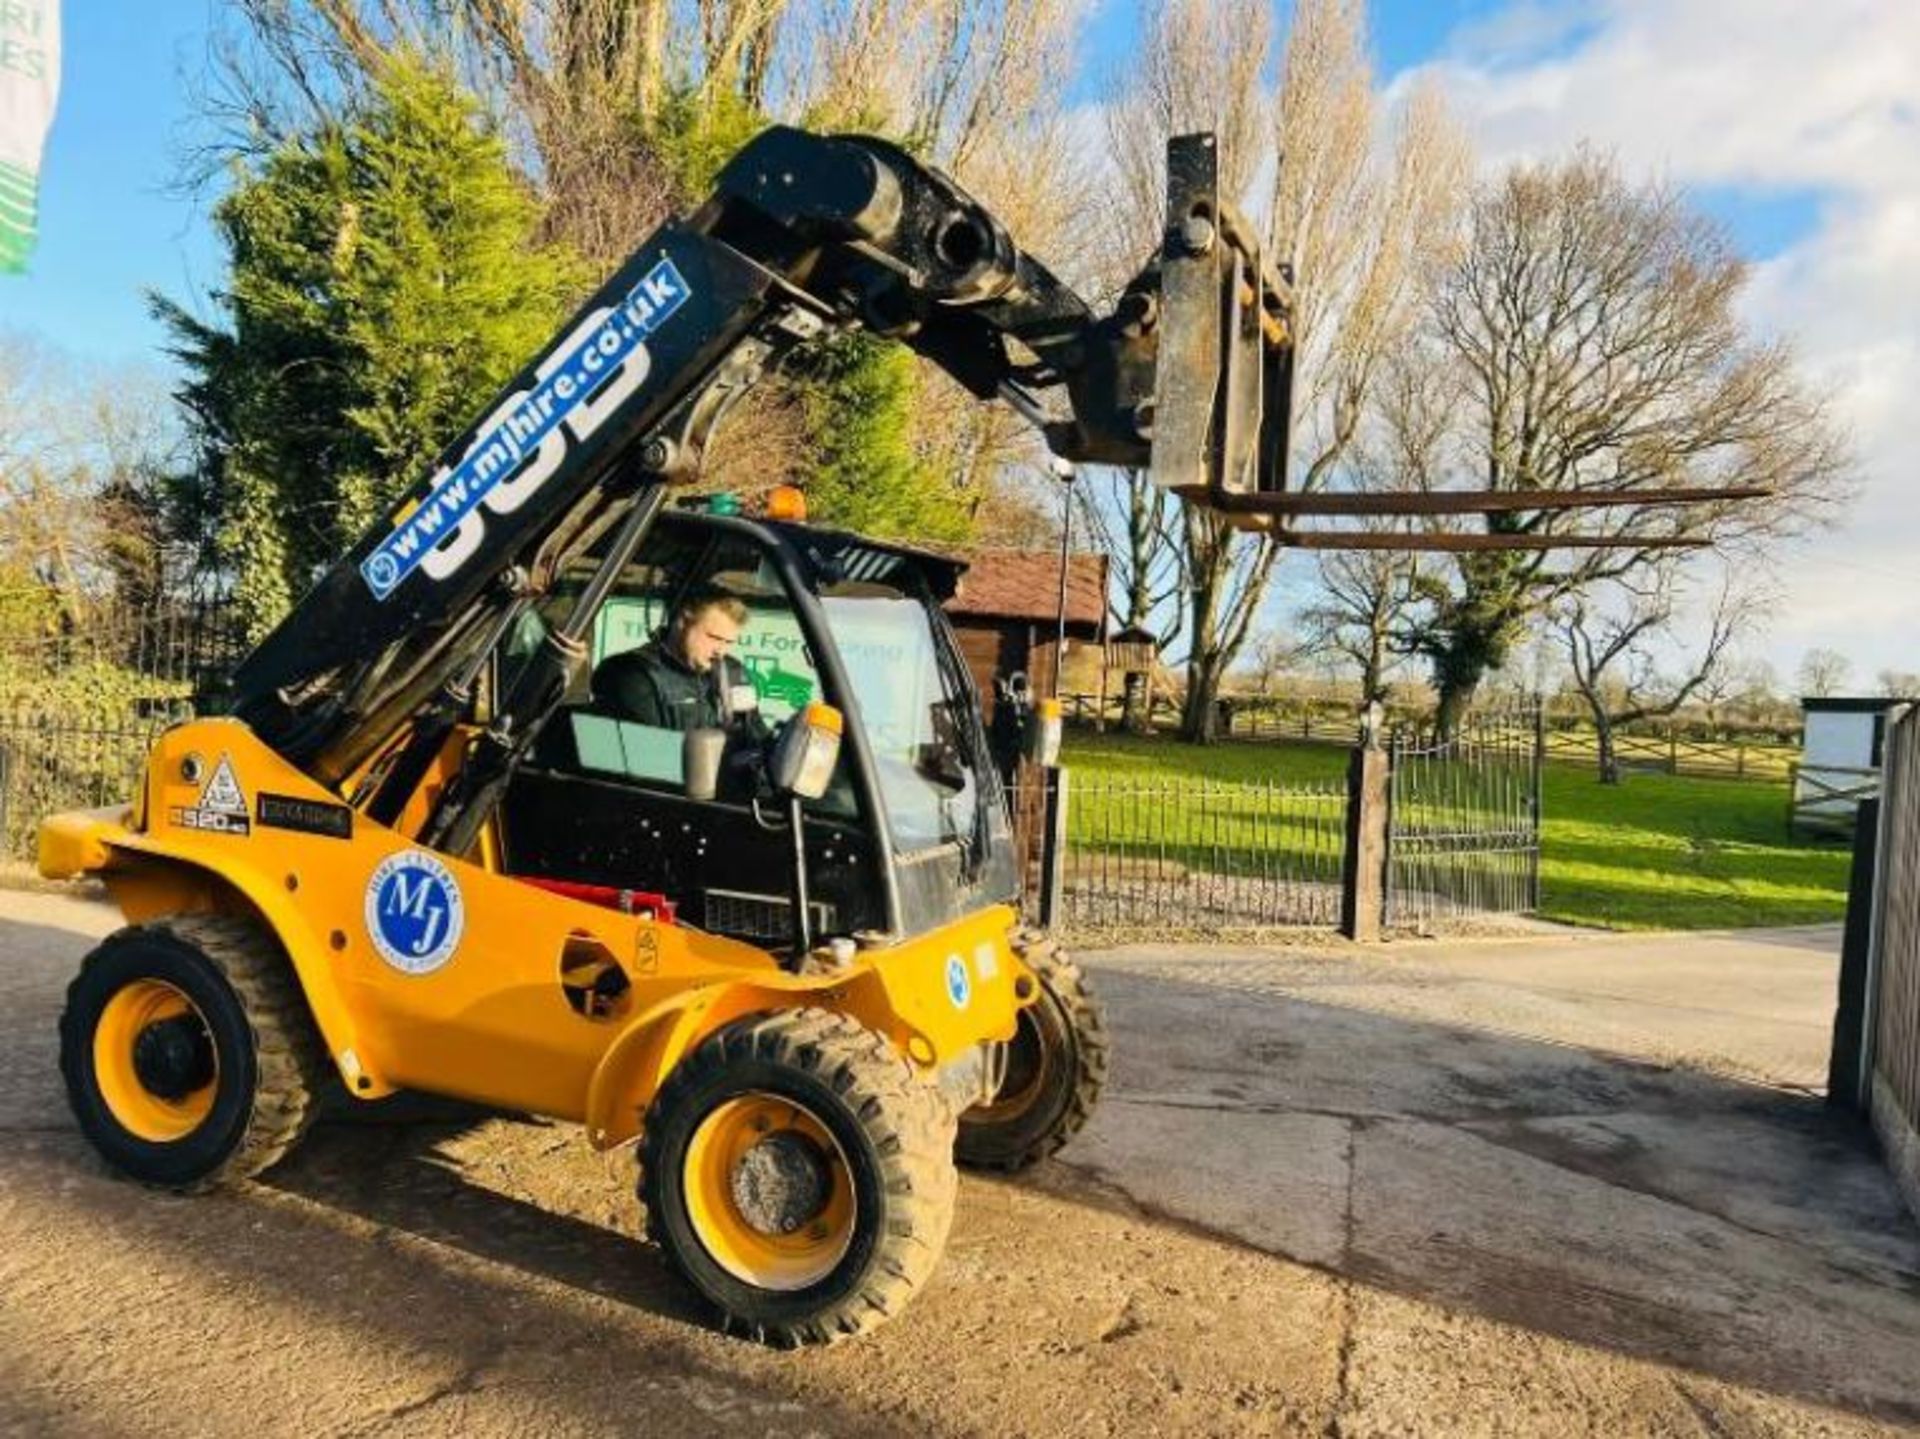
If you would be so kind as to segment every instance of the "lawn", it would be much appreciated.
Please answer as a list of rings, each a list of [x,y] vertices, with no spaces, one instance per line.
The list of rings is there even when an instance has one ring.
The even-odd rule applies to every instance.
[[[1542,842],[1542,915],[1553,919],[1620,928],[1705,928],[1796,924],[1838,920],[1844,913],[1849,856],[1842,845],[1791,840],[1786,831],[1787,788],[1779,783],[1633,774],[1620,786],[1601,786],[1588,767],[1554,764],[1546,769]],[[1228,743],[1200,749],[1161,739],[1070,734],[1065,759],[1080,775],[1118,778],[1184,777],[1218,783],[1310,783],[1336,779],[1345,773],[1346,751],[1326,744]]]

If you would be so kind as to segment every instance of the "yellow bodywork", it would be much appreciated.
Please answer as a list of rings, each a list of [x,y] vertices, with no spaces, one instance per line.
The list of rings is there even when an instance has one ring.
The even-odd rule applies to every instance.
[[[369,894],[383,860],[421,849],[404,832],[371,822],[268,749],[238,721],[207,719],[174,728],[155,745],[132,807],[57,815],[41,826],[40,869],[51,878],[98,874],[132,922],[188,911],[255,911],[279,937],[299,978],[319,1031],[350,1092],[368,1100],[409,1088],[584,1123],[598,1148],[633,1138],[652,1094],[681,1057],[713,1030],[745,1014],[805,1006],[840,1011],[882,1035],[927,1076],[986,1041],[1012,1038],[1018,1010],[1036,994],[1035,980],[1010,946],[1014,913],[999,905],[893,946],[866,950],[831,976],[789,974],[754,946],[553,894],[488,868],[492,847],[482,844],[479,864],[434,854],[456,885],[463,920],[457,945],[431,973],[409,973],[383,955],[371,927]],[[281,818],[304,801],[351,833],[262,824],[262,794]],[[611,1003],[585,992],[582,979],[612,963],[631,985]],[[236,814],[222,769],[245,807]]]

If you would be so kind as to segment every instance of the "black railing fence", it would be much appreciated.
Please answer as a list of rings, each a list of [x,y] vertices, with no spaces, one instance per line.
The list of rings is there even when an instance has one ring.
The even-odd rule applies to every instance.
[[[1063,812],[1051,826],[1042,824],[1045,776],[1035,775],[1015,797],[1035,846],[1027,899],[1031,915],[1081,936],[1116,939],[1344,924],[1353,912],[1342,907],[1347,885],[1376,918],[1367,931],[1421,929],[1474,916],[1527,914],[1538,907],[1543,738],[1539,713],[1530,709],[1476,715],[1449,739],[1403,730],[1388,745],[1388,783],[1369,791],[1357,770],[1347,778],[1228,783],[1174,775],[1124,776],[1066,770]],[[1363,885],[1364,860],[1350,865],[1346,846],[1365,832],[1385,834],[1382,883]],[[1386,806],[1373,826],[1350,822],[1364,803]]]
[[[245,638],[232,603],[220,595],[170,597],[141,605],[104,601],[57,615],[23,633],[0,636],[0,706],[19,708],[39,690],[58,690],[60,678],[78,673],[103,670],[120,672],[142,692],[130,698],[152,706],[187,700],[218,686],[245,652]]]
[[[1235,783],[1172,774],[1112,775],[1068,768],[1064,806],[1048,807],[1037,770],[1011,797],[1029,862],[1028,906],[1035,911],[1045,890],[1053,922],[1077,933],[1120,937],[1334,926],[1342,921],[1344,886],[1357,884],[1347,858],[1350,811],[1364,799],[1353,779],[1280,779]],[[218,600],[175,600],[143,610],[100,608],[79,622],[0,645],[0,848],[18,859],[32,856],[39,819],[58,810],[115,804],[128,798],[144,756],[164,726],[200,712],[245,649],[228,604]],[[1404,731],[1391,743],[1391,779],[1374,802],[1387,804],[1384,883],[1370,889],[1387,927],[1405,929],[1472,915],[1528,912],[1538,904],[1542,728],[1538,711],[1481,714],[1445,741]],[[1341,739],[1351,746],[1357,726],[1348,718]]]
[[[1115,936],[1230,931],[1291,926],[1331,926],[1339,918],[1347,791],[1344,782],[1336,780],[1227,784],[1180,777],[1115,777],[1069,770],[1064,835],[1053,922],[1077,933],[1098,932]]]
[[[49,719],[21,722],[0,717],[0,857],[29,858],[34,854],[37,827],[43,816],[65,810],[102,807],[128,800],[142,762],[157,735],[172,721],[164,718],[116,724],[63,723]]]
[[[0,636],[0,856],[31,857],[39,818],[51,812],[119,803],[129,796],[141,762],[157,734],[169,724],[201,712],[246,649],[232,605],[218,596],[181,596],[141,605],[104,601],[66,611]]]

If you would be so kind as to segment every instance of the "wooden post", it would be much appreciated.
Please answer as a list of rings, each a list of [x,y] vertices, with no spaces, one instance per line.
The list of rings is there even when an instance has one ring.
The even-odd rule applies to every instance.
[[[1041,927],[1050,930],[1055,927],[1064,885],[1064,872],[1067,838],[1068,770],[1057,766],[1044,770],[1045,794],[1045,814],[1042,839],[1042,857],[1039,920]]]
[[[1347,939],[1370,942],[1380,939],[1385,907],[1387,850],[1391,797],[1390,777],[1391,767],[1387,752],[1371,734],[1350,752],[1340,931]]]

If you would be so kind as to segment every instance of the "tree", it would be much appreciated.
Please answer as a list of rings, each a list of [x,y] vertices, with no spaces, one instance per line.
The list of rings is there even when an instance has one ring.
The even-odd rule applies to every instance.
[[[1167,6],[1141,50],[1129,87],[1110,110],[1116,168],[1107,251],[1120,255],[1144,253],[1139,229],[1156,238],[1163,211],[1164,142],[1168,134],[1205,127],[1221,134],[1222,189],[1239,200],[1265,236],[1269,257],[1294,276],[1296,485],[1318,490],[1339,478],[1381,361],[1398,345],[1413,314],[1417,280],[1427,248],[1445,238],[1466,170],[1464,145],[1433,89],[1415,90],[1392,126],[1383,125],[1367,53],[1365,12],[1358,0],[1303,0],[1296,6],[1281,60],[1277,100],[1269,98],[1265,63],[1272,18],[1264,0],[1237,0],[1227,8],[1185,0]],[[1181,734],[1194,743],[1215,738],[1218,688],[1249,634],[1282,549],[1272,538],[1238,532],[1210,511],[1183,506],[1181,536],[1187,598],[1186,693]]]
[[[1819,698],[1830,697],[1840,692],[1848,683],[1852,669],[1852,662],[1843,653],[1827,648],[1815,648],[1805,653],[1798,670],[1798,680],[1801,692],[1805,696]]]
[[[1152,635],[1155,661],[1178,639],[1184,626],[1186,591],[1182,562],[1179,500],[1153,484],[1147,472],[1133,468],[1100,472],[1076,484],[1075,493],[1085,522],[1109,560],[1109,609],[1115,632],[1134,631]],[[1127,673],[1123,696],[1122,727],[1132,733],[1146,733],[1150,728],[1147,674],[1135,669]]]
[[[0,334],[0,610],[17,617],[32,615],[30,626],[82,626],[95,606],[107,599],[141,606],[157,597],[165,564],[165,537],[155,519],[156,499],[178,438],[160,374],[137,365],[99,370],[22,337]]]
[[[1730,645],[1763,608],[1748,594],[1724,586],[1710,614],[1706,638],[1681,675],[1669,678],[1659,670],[1655,646],[1668,639],[1685,597],[1677,566],[1669,562],[1566,597],[1553,619],[1563,642],[1575,686],[1586,704],[1595,729],[1600,783],[1613,785],[1621,779],[1614,738],[1618,727],[1676,713],[1723,664]]]
[[[1385,703],[1392,691],[1389,677],[1401,658],[1402,637],[1416,605],[1421,568],[1418,557],[1389,551],[1357,551],[1324,553],[1318,565],[1319,596],[1300,613],[1301,634],[1307,648],[1340,655],[1359,677],[1358,707],[1363,711],[1376,702]]]
[[[547,340],[580,282],[579,264],[567,250],[535,241],[541,212],[506,164],[504,144],[442,71],[400,55],[341,120],[285,141],[219,205],[214,215],[231,267],[211,322],[167,300],[154,301],[187,376],[181,395],[197,454],[181,485],[180,512],[203,526],[218,562],[233,574],[236,603],[251,633],[263,633],[409,484],[417,482],[482,402]]]
[[[1741,698],[1750,683],[1750,662],[1735,654],[1729,653],[1697,685],[1694,696],[1703,711],[1707,724],[1717,730],[1725,716],[1727,708]]]
[[[807,484],[811,513],[820,519],[864,533],[937,542],[962,542],[970,536],[972,516],[964,494],[944,475],[934,472],[915,452],[910,435],[911,411],[905,400],[915,381],[913,356],[891,343],[867,335],[840,338],[823,347],[808,368],[807,414],[818,451]]]
[[[884,134],[940,165],[997,210],[1028,246],[1043,248],[1067,228],[1058,195],[1074,193],[1064,102],[1078,8],[1069,0],[834,0],[797,7],[782,0],[528,0],[236,0],[241,26],[222,68],[225,90],[211,105],[231,144],[250,151],[259,136],[288,136],[332,120],[372,83],[396,48],[435,56],[514,141],[512,161],[543,201],[545,232],[586,256],[592,274],[606,273],[667,214],[702,200],[724,159],[771,120]],[[734,410],[705,457],[706,485],[752,495],[776,483],[823,478],[815,513],[844,522],[864,514],[911,538],[922,515],[901,493],[900,437],[911,447],[917,472],[948,477],[924,505],[940,535],[951,538],[951,517],[1000,509],[1006,474],[1033,458],[1034,443],[1010,411],[979,405],[931,368],[870,345],[816,347],[819,372],[771,377]],[[833,421],[883,397],[893,413],[860,427],[877,447],[864,457]],[[848,509],[849,478],[892,494]]]
[[[1920,699],[1920,672],[1898,670],[1889,668],[1880,671],[1877,678],[1880,693],[1883,697],[1898,699]]]
[[[1487,531],[1545,537],[1577,531],[1605,534],[1614,548],[1543,553],[1469,552],[1428,586],[1429,618],[1417,648],[1431,662],[1443,729],[1458,722],[1485,673],[1501,666],[1532,618],[1594,586],[1657,566],[1662,553],[1651,542],[1681,538],[1748,552],[1830,517],[1849,480],[1851,457],[1822,400],[1799,380],[1789,346],[1751,337],[1738,313],[1746,271],[1720,231],[1662,183],[1630,184],[1611,160],[1585,151],[1565,161],[1515,166],[1476,194],[1461,251],[1435,273],[1417,362],[1438,375],[1415,420],[1430,427],[1437,412],[1445,421],[1438,468],[1494,490],[1601,490],[1655,493],[1673,487],[1752,486],[1761,498],[1692,506],[1631,506],[1595,512],[1521,511],[1487,516]]]
[[[1281,679],[1296,669],[1313,651],[1311,645],[1283,629],[1268,629],[1254,639],[1248,648],[1244,672],[1252,679],[1256,693],[1263,698],[1271,697]]]

